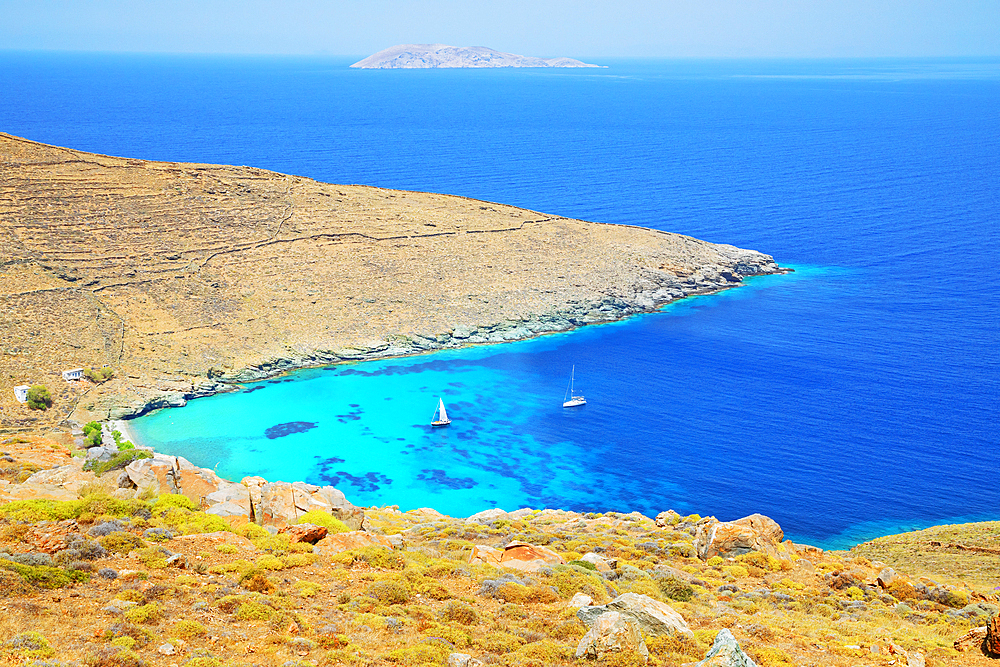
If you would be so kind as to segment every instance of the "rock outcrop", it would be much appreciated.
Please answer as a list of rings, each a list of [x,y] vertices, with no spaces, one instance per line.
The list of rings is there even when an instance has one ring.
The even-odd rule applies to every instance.
[[[1000,657],[1000,616],[994,616],[988,621],[986,626],[987,630],[984,642],[984,651],[990,656]]]
[[[534,572],[543,568],[566,563],[564,558],[547,547],[528,544],[524,542],[512,541],[501,549],[483,545],[474,545],[470,558],[470,563],[481,563],[528,572]]]
[[[695,663],[691,663],[690,667],[757,667],[756,663],[742,650],[732,633],[727,629],[722,629],[716,636],[713,645],[709,650],[704,660]]]
[[[754,551],[758,551],[773,556],[786,557],[785,550],[780,548],[784,538],[783,531],[775,521],[761,514],[754,514],[734,521],[720,522],[711,517],[699,522],[694,542],[694,546],[699,558],[706,560],[714,556],[731,557]]]
[[[361,531],[353,531],[344,533],[330,534],[318,541],[314,546],[313,552],[322,555],[332,555],[350,550],[374,546],[390,549],[394,548],[392,541],[382,535]]]
[[[644,595],[629,592],[618,597],[606,605],[583,607],[577,611],[577,615],[583,623],[589,627],[603,614],[609,612],[618,612],[633,621],[642,633],[648,636],[674,635],[690,637],[694,635],[681,615],[666,604]]]
[[[633,619],[626,615],[615,611],[606,611],[593,619],[588,630],[580,642],[575,654],[575,658],[603,659],[607,654],[630,650],[648,658],[649,653],[641,634],[638,626]]]

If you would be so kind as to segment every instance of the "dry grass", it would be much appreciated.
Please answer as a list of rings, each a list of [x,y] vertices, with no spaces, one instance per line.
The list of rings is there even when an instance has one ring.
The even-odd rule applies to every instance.
[[[519,538],[532,537],[567,555],[584,553],[596,546],[623,554],[643,556],[618,565],[624,575],[609,581],[583,568],[563,567],[517,582],[485,586],[505,573],[488,566],[467,564],[472,543],[497,543],[496,527],[468,526],[460,520],[383,509],[368,513],[373,525],[402,533],[408,548],[392,554],[374,549],[326,558],[302,554],[272,538],[256,538],[256,543],[234,536],[230,548],[219,550],[217,541],[196,536],[166,541],[163,547],[186,556],[192,570],[147,566],[143,549],[95,561],[94,566],[117,570],[115,581],[92,575],[87,582],[48,591],[28,587],[0,602],[0,639],[6,641],[25,630],[37,630],[51,645],[56,660],[103,660],[110,665],[137,657],[151,665],[177,665],[196,657],[206,664],[282,665],[289,661],[311,661],[319,665],[377,665],[440,664],[450,651],[465,652],[494,665],[572,665],[572,653],[586,629],[566,603],[575,591],[602,592],[604,599],[628,590],[659,590],[649,575],[657,565],[668,565],[695,576],[694,595],[686,602],[664,599],[685,617],[695,634],[694,641],[649,638],[652,665],[674,666],[700,659],[720,628],[727,627],[762,667],[790,665],[889,665],[894,656],[870,653],[870,646],[894,644],[926,653],[929,665],[989,665],[986,657],[954,652],[950,644],[970,626],[939,603],[911,600],[912,614],[901,616],[893,599],[870,589],[834,590],[825,586],[824,573],[851,570],[861,578],[873,577],[880,565],[848,555],[825,554],[821,565],[802,560],[790,569],[776,568],[762,577],[745,576],[728,560],[714,567],[694,559],[636,549],[637,543],[661,540],[674,544],[686,534],[613,514],[588,518],[544,512],[501,528]],[[29,549],[12,523],[1,532],[0,550],[23,552]],[[123,615],[102,610],[114,601],[136,604]],[[0,664],[21,664],[21,657],[0,652]],[[159,655],[157,647],[169,641],[177,654]],[[631,664],[629,656],[619,656],[605,664]],[[737,585],[738,592],[716,590],[726,583]],[[135,518],[132,531],[140,533],[143,521]]]

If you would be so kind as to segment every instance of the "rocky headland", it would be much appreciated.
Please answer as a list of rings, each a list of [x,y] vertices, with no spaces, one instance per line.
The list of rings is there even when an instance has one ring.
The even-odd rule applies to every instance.
[[[557,67],[562,68],[601,67],[566,57],[543,58],[506,53],[485,47],[458,47],[439,44],[402,44],[385,49],[351,65],[352,68],[365,69],[415,69],[438,68],[505,68],[509,67],[524,68]]]
[[[0,135],[0,433],[42,433],[71,416],[76,423],[132,416],[300,367],[407,354],[471,344],[510,341],[649,311],[676,299],[738,286],[744,277],[785,271],[767,254],[649,229],[580,221],[463,197],[328,184],[248,167],[166,163],[98,155]],[[50,388],[53,404],[48,411],[31,410],[14,399],[13,387],[38,384]],[[114,377],[104,383],[62,380],[63,369],[107,367]]]

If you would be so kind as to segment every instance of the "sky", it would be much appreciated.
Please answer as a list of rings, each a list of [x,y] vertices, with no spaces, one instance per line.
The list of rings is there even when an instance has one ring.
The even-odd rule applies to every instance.
[[[0,49],[135,52],[261,54],[364,56],[400,43],[440,43],[458,46],[486,46],[513,53],[546,57],[891,57],[1000,56],[1000,0],[364,0],[0,0]]]

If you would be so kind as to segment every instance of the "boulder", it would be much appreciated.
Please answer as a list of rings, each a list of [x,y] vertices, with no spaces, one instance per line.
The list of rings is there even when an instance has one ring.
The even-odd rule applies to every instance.
[[[985,642],[988,630],[986,626],[980,626],[972,629],[964,635],[954,641],[953,645],[956,651],[963,652],[973,650],[985,650]]]
[[[211,492],[205,498],[205,502],[209,507],[207,512],[224,516],[252,516],[252,508],[249,491],[246,486],[220,479],[217,490]]]
[[[153,458],[136,460],[126,466],[125,470],[133,485],[137,488],[136,497],[145,494],[159,495],[164,494],[174,494],[179,493],[174,474],[174,457],[157,454]]]
[[[328,513],[342,521],[349,527],[357,529],[361,527],[364,520],[364,512],[347,501],[343,493],[331,486],[319,487],[298,482],[294,483],[276,482],[259,485],[260,501],[254,505],[254,517],[260,525],[282,527],[293,524],[306,512],[317,510]],[[247,485],[251,498],[257,493]]]
[[[582,556],[579,560],[593,564],[598,572],[606,573],[612,571],[617,565],[617,560],[613,559],[610,560],[605,558],[594,552],[590,552]]]
[[[643,640],[638,627],[633,620],[618,612],[610,611],[603,613],[596,617],[587,632],[581,640],[575,654],[576,658],[602,659],[606,654],[628,650],[634,651],[648,658],[648,650]]]
[[[1000,656],[1000,616],[994,616],[987,621],[986,629],[987,629],[984,646],[985,651],[988,655],[995,656]]]
[[[458,653],[451,653],[448,657],[446,663],[446,667],[480,667],[484,664],[468,654]]]
[[[886,588],[894,581],[898,578],[897,573],[890,567],[884,567],[877,576],[877,582],[880,587]]]
[[[693,634],[681,615],[666,604],[644,595],[629,592],[618,597],[606,605],[585,607],[578,610],[577,615],[583,623],[589,627],[605,612],[618,612],[632,619],[641,632],[648,636],[673,635],[681,635],[691,638]]]
[[[925,667],[926,663],[924,655],[915,651],[907,653],[907,667]]]
[[[783,532],[778,524],[768,517],[758,514],[754,514],[731,522],[719,522],[712,517],[699,523],[694,542],[694,547],[699,558],[706,560],[714,556],[732,557],[753,551],[757,551],[778,557],[786,557],[784,549],[779,549],[784,537]]]
[[[565,563],[564,559],[554,551],[543,546],[532,545],[524,542],[513,541],[505,546],[500,557],[500,566],[527,572],[536,572],[542,568]]]
[[[743,651],[732,634],[728,629],[722,629],[718,633],[712,646],[707,653],[705,659],[696,663],[688,663],[693,667],[757,667],[756,663]]]
[[[391,541],[381,535],[359,531],[346,532],[328,535],[317,542],[314,547],[313,553],[324,555],[332,555],[350,550],[373,546],[384,547],[388,549],[393,549]]]
[[[501,549],[485,545],[474,545],[472,551],[470,558],[470,564],[482,563],[492,565],[499,568],[503,552]]]
[[[589,596],[578,591],[571,599],[568,604],[569,608],[580,608],[590,606],[593,604],[593,599]]]
[[[682,518],[677,512],[671,509],[664,512],[660,512],[655,519],[655,524],[659,527],[666,527],[678,524]]]
[[[486,525],[497,520],[509,519],[507,512],[498,508],[481,511],[468,517],[465,521],[467,523],[477,523],[482,525]]]
[[[68,464],[34,473],[25,480],[24,485],[38,485],[44,487],[56,487],[61,490],[76,494],[86,485],[94,483],[97,478],[93,472],[82,470],[82,462],[77,460]]]
[[[290,541],[296,543],[303,542],[315,544],[326,536],[328,532],[327,528],[309,523],[305,523],[284,527],[279,530],[279,534],[285,534],[289,537]]]

